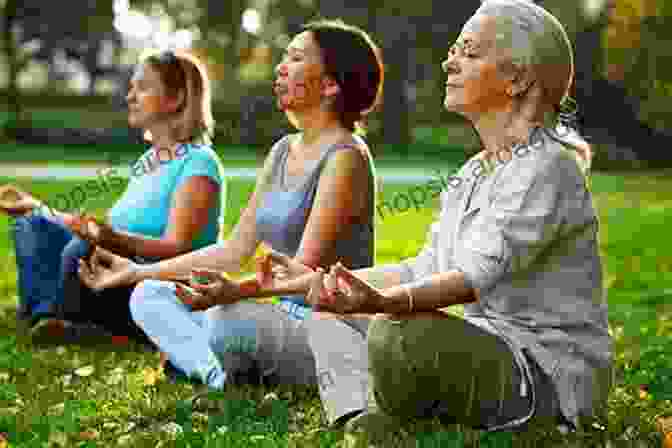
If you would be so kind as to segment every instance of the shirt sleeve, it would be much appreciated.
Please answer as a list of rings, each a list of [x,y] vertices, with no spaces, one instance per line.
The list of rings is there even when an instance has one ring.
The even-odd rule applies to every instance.
[[[213,151],[194,147],[191,147],[184,165],[176,184],[177,188],[191,177],[196,176],[203,176],[209,178],[218,185],[222,186],[223,180],[220,170],[220,166]]]
[[[541,252],[549,246],[558,237],[565,210],[561,203],[562,193],[577,186],[574,182],[579,169],[575,161],[563,151],[541,157],[523,157],[515,163],[510,163],[491,189],[491,201],[466,224],[470,227],[459,244],[454,262],[457,268],[463,272],[468,283],[480,290],[490,289],[502,276],[529,269],[537,260]]]

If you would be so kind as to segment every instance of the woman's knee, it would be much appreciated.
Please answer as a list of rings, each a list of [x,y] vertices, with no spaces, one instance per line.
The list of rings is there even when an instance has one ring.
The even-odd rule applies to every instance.
[[[132,293],[129,302],[129,307],[131,315],[136,323],[144,320],[149,310],[155,307],[168,298],[174,298],[174,286],[172,282],[156,280],[145,280],[137,284]]]

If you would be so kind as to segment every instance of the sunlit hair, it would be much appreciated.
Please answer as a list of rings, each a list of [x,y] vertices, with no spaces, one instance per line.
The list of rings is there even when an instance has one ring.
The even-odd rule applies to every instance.
[[[157,71],[162,81],[167,95],[177,99],[182,94],[184,99],[174,114],[169,118],[174,138],[180,142],[211,144],[214,127],[214,121],[211,108],[211,96],[210,81],[204,65],[193,55],[185,52],[171,51],[167,51],[159,53],[153,53],[143,58],[142,63],[150,66]],[[151,132],[145,131],[145,140],[152,141]]]
[[[574,125],[576,110],[575,103],[570,96],[570,90],[574,77],[574,59],[572,45],[564,28],[557,18],[540,6],[526,0],[484,0],[476,13],[485,15],[495,20],[497,27],[497,45],[499,49],[506,49],[511,58],[510,63],[516,68],[525,68],[531,71],[542,89],[542,102],[554,107],[554,115],[550,121],[555,124],[552,134],[554,138],[571,149],[575,150],[582,160],[581,164],[585,171],[589,169],[592,158],[592,151],[590,146],[579,134]]]
[[[376,107],[382,96],[384,77],[384,67],[380,50],[367,33],[357,26],[347,24],[339,19],[320,19],[303,25],[303,30],[311,32],[321,51],[323,64],[327,73],[335,79],[341,90],[335,101],[334,108],[338,114],[341,122],[349,130],[363,135],[365,131],[364,119]]]

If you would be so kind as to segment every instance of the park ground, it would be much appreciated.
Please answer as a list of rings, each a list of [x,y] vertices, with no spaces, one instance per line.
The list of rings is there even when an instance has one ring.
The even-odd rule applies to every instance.
[[[58,446],[67,447],[121,446],[136,447],[304,447],[344,446],[343,433],[326,430],[316,388],[235,387],[223,392],[223,408],[216,411],[192,410],[187,399],[194,393],[190,385],[168,383],[158,368],[158,355],[133,346],[76,346],[39,348],[15,337],[16,270],[10,234],[11,219],[1,216],[0,221],[0,259],[5,263],[0,275],[0,437],[0,447],[28,447]],[[443,426],[437,422],[412,422],[391,436],[387,446],[421,447],[504,446],[602,446],[620,447],[661,446],[661,437],[656,426],[657,419],[672,412],[672,240],[669,235],[672,218],[672,171],[639,172],[623,173],[594,173],[591,186],[600,218],[600,247],[603,258],[614,346],[615,386],[610,394],[608,418],[587,424],[586,431],[571,435],[537,431],[514,435],[505,433],[488,436],[465,428]],[[377,218],[377,263],[394,262],[417,253],[424,241],[427,229],[437,212],[435,200],[420,208]],[[12,181],[43,198],[73,190],[78,181],[0,178],[0,183]],[[253,186],[250,180],[234,179],[230,180],[225,232],[230,232]],[[393,200],[397,194],[409,192],[410,185],[385,184],[379,201]],[[113,195],[102,195],[86,207],[99,214],[115,201]]]

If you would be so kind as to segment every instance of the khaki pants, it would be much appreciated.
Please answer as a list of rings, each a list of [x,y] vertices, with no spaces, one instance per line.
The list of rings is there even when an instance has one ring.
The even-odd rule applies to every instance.
[[[464,424],[477,428],[491,428],[517,420],[516,427],[521,425],[532,409],[532,386],[526,381],[527,394],[521,396],[522,373],[516,363],[512,352],[504,340],[459,317],[437,312],[405,316],[399,320],[380,315],[370,321],[367,335],[351,323],[331,315],[331,323],[325,318],[317,320],[322,331],[309,331],[309,340],[315,356],[321,394],[329,420],[333,422],[339,417],[359,407],[376,407],[385,413],[405,418],[436,416],[447,422]],[[560,413],[553,386],[533,360],[529,359],[535,392],[537,418],[549,417],[555,420]],[[350,350],[350,362],[339,366],[329,359],[345,359],[342,352]]]

